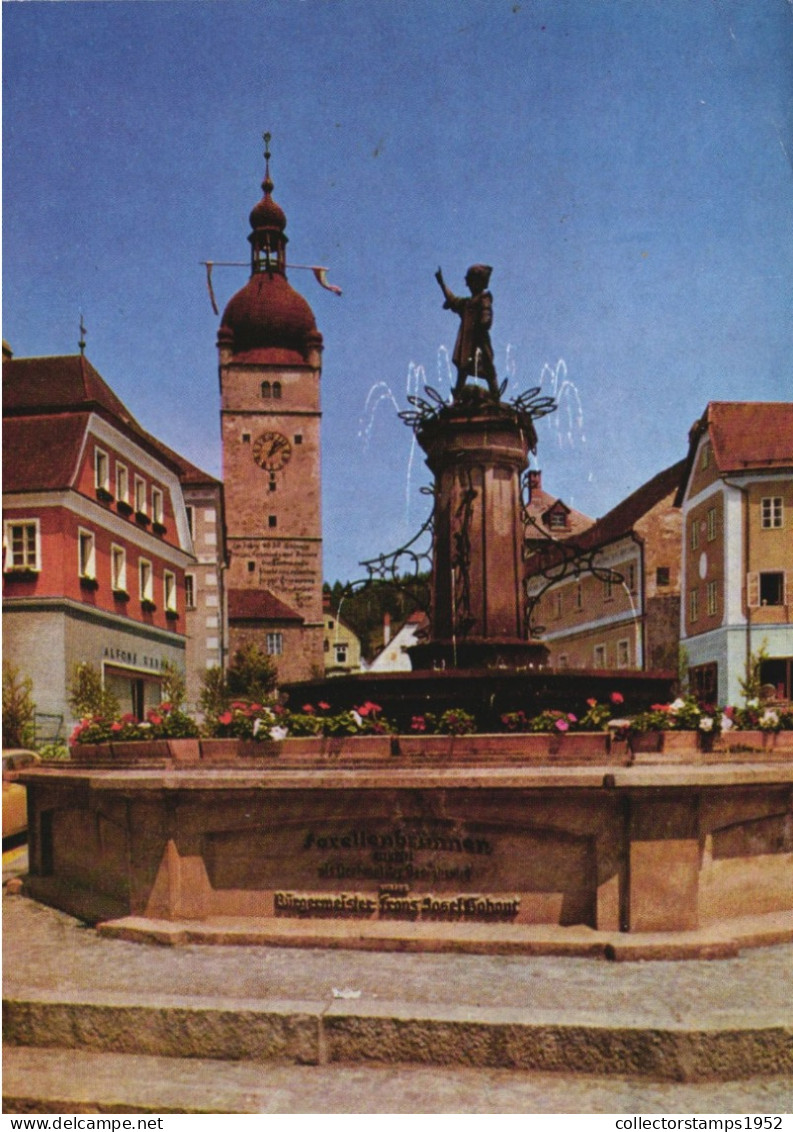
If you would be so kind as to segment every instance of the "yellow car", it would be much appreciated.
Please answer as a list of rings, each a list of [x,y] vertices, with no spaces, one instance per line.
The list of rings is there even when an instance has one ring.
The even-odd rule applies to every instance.
[[[25,832],[27,828],[27,792],[24,786],[15,781],[16,772],[39,763],[41,759],[36,752],[24,749],[3,750],[2,759],[2,836],[3,840]]]

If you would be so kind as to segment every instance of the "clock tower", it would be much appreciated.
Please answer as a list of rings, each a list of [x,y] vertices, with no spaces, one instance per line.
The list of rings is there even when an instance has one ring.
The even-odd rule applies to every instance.
[[[277,663],[280,682],[308,679],[323,673],[322,565],[320,439],[320,387],[322,340],[308,302],[292,288],[286,277],[286,215],[273,198],[267,148],[263,196],[250,213],[251,277],[226,306],[218,333],[223,471],[229,561],[226,582],[230,656],[247,640],[259,644]]]

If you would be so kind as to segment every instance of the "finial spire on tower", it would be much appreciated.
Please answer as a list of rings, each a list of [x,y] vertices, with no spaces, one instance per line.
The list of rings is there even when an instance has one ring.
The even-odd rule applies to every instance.
[[[84,356],[86,344],[85,337],[86,333],[86,329],[84,325],[83,315],[80,311],[80,321],[79,325],[80,335],[80,339],[78,342],[78,348],[79,346],[81,356]]]

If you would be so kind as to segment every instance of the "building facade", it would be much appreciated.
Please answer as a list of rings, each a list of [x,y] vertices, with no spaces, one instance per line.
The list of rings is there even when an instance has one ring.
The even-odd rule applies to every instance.
[[[711,402],[691,431],[688,458],[678,498],[683,520],[682,561],[681,641],[687,655],[690,684],[701,696],[722,703],[742,702],[741,682],[754,655],[766,653],[760,677],[780,699],[793,699],[793,403]]]
[[[244,640],[257,642],[276,661],[280,682],[308,679],[323,674],[322,557],[320,452],[320,389],[322,338],[309,305],[290,285],[286,276],[286,215],[273,199],[268,155],[263,198],[250,213],[251,275],[248,283],[226,304],[218,334],[222,445],[228,558],[227,583],[230,657]]]
[[[88,662],[101,672],[103,683],[115,693],[123,710],[142,718],[147,708],[161,701],[164,661],[184,670],[186,657],[185,616],[185,574],[193,565],[192,547],[177,465],[135,420],[83,355],[13,359],[9,353],[4,361],[3,608],[5,658],[33,680],[33,698],[40,713],[62,719],[64,732],[72,722],[67,696],[77,663]]]
[[[361,641],[353,629],[332,608],[329,594],[324,594],[324,605],[323,647],[325,660],[325,676],[353,674],[361,671]]]
[[[684,467],[683,460],[653,478],[598,521],[562,541],[548,538],[544,544],[535,540],[528,564],[527,592],[533,605],[532,624],[550,650],[549,664],[556,668],[677,670],[679,641],[680,545],[681,517],[673,503]]]

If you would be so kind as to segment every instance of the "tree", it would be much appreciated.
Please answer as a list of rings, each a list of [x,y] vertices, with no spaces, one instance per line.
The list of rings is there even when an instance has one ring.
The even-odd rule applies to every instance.
[[[2,743],[4,748],[24,747],[29,745],[34,741],[35,733],[34,721],[35,713],[35,705],[32,698],[33,683],[30,677],[22,677],[15,666],[5,663],[3,669],[2,708],[3,715],[2,724]]]
[[[278,675],[277,668],[271,657],[255,642],[246,642],[236,652],[229,666],[226,678],[227,687],[231,696],[259,701],[264,701],[276,687]]]
[[[160,667],[162,675],[162,697],[164,702],[170,702],[174,711],[182,708],[186,697],[186,681],[184,672],[178,665],[173,662],[163,658]]]
[[[120,709],[118,698],[111,690],[103,685],[101,674],[96,667],[87,662],[80,662],[75,667],[73,678],[69,687],[68,702],[75,716],[79,719],[93,717],[112,718],[118,716]]]

